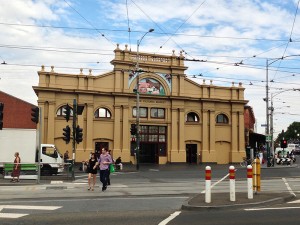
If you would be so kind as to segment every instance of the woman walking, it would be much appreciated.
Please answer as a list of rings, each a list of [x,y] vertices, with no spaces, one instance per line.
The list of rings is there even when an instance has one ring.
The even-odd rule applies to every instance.
[[[11,176],[12,178],[11,182],[19,182],[19,178],[21,169],[21,164],[20,166],[21,160],[19,156],[19,152],[16,152],[14,156],[15,156],[14,164],[13,169]]]
[[[91,157],[88,162],[88,183],[89,187],[88,190],[90,190],[94,191],[94,187],[96,182],[97,168],[98,163],[94,153],[93,154],[92,152]]]

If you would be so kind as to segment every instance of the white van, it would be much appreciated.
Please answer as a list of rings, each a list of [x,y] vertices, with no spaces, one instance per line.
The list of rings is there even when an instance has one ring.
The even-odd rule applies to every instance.
[[[294,151],[295,154],[299,154],[300,152],[300,148],[299,144],[288,144],[288,148]]]

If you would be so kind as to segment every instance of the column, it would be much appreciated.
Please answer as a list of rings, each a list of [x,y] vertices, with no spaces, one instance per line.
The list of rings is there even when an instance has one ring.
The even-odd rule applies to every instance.
[[[171,131],[171,144],[170,142],[171,148],[171,162],[178,162],[178,142],[178,109],[176,108],[171,108],[171,116],[172,120]]]
[[[202,144],[201,148],[202,150],[202,162],[206,162],[210,161],[210,154],[209,149],[208,129],[208,111],[206,110],[202,110]]]
[[[236,111],[231,113],[231,148],[230,159],[229,157],[230,162],[234,162],[235,155],[237,154],[238,140],[238,128],[237,117],[237,113]]]
[[[129,106],[127,105],[123,105],[122,118],[123,118],[122,123],[122,129],[123,127],[122,134],[122,145],[121,149],[119,153],[123,160],[124,161],[129,162],[130,160],[130,137],[129,116]]]
[[[121,137],[120,134],[121,129],[120,124],[121,126],[120,120],[121,110],[121,106],[117,105],[115,105],[114,108],[114,131],[113,135],[114,139],[113,141],[114,145],[113,150],[114,148],[114,153],[116,152],[120,152]]]
[[[86,151],[89,152],[91,151],[94,152],[93,137],[93,128],[94,112],[94,105],[92,104],[86,104],[86,140]]]
[[[48,128],[47,133],[47,137],[45,138],[46,142],[47,143],[51,144],[55,144],[54,140],[55,134],[55,116],[56,118],[55,109],[55,102],[47,102],[49,103],[48,108],[48,113],[47,118],[48,116],[48,122],[47,126]]]
[[[215,146],[215,128],[216,124],[215,119],[215,111],[209,111],[209,122],[210,120],[209,125],[209,145],[210,155],[211,153],[212,157],[215,157],[216,158],[217,149],[216,151]]]

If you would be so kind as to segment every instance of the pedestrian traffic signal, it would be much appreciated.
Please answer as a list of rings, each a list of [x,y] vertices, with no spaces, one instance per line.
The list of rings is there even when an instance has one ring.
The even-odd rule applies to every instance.
[[[39,108],[38,107],[34,107],[30,110],[32,110],[32,114],[31,112],[32,117],[31,120],[35,123],[37,124],[39,121]]]
[[[3,126],[3,115],[4,107],[4,103],[0,103],[0,130],[2,130]]]
[[[131,126],[130,131],[131,135],[136,135],[137,131],[136,124],[131,124]]]
[[[281,148],[287,148],[287,140],[281,140]]]
[[[71,130],[68,124],[64,129],[63,127],[63,132],[64,130],[63,135],[64,136],[63,139],[66,143],[67,145],[70,141],[71,134]]]
[[[67,104],[64,109],[64,114],[65,114],[64,118],[65,118],[67,122],[69,121],[71,112],[71,107]]]
[[[79,124],[76,128],[76,130],[75,137],[76,135],[75,139],[77,144],[78,144],[83,141],[83,132],[82,134],[83,130],[83,129],[79,127]]]

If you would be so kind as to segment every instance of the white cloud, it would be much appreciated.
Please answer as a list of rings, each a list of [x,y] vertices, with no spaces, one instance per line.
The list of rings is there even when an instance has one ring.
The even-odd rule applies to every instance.
[[[113,67],[108,62],[113,58],[114,43],[119,43],[123,50],[125,44],[131,44],[132,50],[136,49],[136,41],[144,34],[133,31],[146,31],[150,28],[154,28],[156,32],[146,35],[140,47],[141,51],[171,54],[173,49],[177,55],[183,48],[187,53],[186,58],[206,59],[211,62],[203,63],[185,62],[189,67],[187,74],[204,74],[206,80],[213,79],[215,84],[230,86],[232,82],[243,82],[245,89],[245,97],[253,108],[258,121],[258,131],[265,132],[259,125],[265,122],[266,113],[265,102],[261,99],[265,98],[266,59],[261,57],[275,58],[283,56],[291,30],[298,1],[294,0],[281,1],[277,0],[200,0],[161,0],[128,0],[128,8],[129,22],[131,30],[131,38],[129,42],[127,12],[124,0],[90,0],[82,1],[68,0],[69,4],[81,14],[80,16],[62,0],[17,0],[9,1],[1,0],[0,15],[0,59],[16,66],[0,65],[0,89],[35,104],[37,99],[32,89],[32,85],[37,85],[38,79],[37,72],[42,64],[49,66],[54,65],[55,71],[79,73],[79,67],[90,67],[96,69],[92,74],[99,74]],[[274,63],[270,68],[269,77],[280,83],[270,83],[270,92],[277,92],[279,87],[290,88],[299,88],[300,76],[281,72],[297,65],[286,59],[281,62],[281,67],[289,67],[275,72],[271,70],[277,70],[278,63]],[[292,36],[293,42],[288,44],[285,55],[299,54],[300,21],[297,17]],[[19,24],[66,26],[91,28],[98,27],[100,31],[77,29],[62,29],[44,28],[33,26],[11,26],[4,23]],[[300,111],[300,106],[293,104],[295,100],[299,101],[299,97],[293,92],[293,98],[288,98],[290,94],[282,95],[292,106],[290,110]],[[280,130],[286,128],[291,121],[285,117],[276,122]],[[224,66],[221,62],[232,63],[241,61],[245,64],[238,66]],[[171,39],[166,33],[173,33],[179,28],[177,32],[185,35],[173,35]],[[283,39],[287,42],[272,41],[260,39]],[[100,54],[82,54],[74,53],[79,51]],[[3,45],[13,45],[17,48],[8,48]],[[203,78],[196,78],[201,84]],[[29,49],[20,48],[29,45]],[[44,49],[49,50],[33,50],[37,48]],[[50,51],[49,48],[54,49],[59,51]],[[299,70],[292,70],[299,74]],[[68,67],[73,69],[61,68]]]

